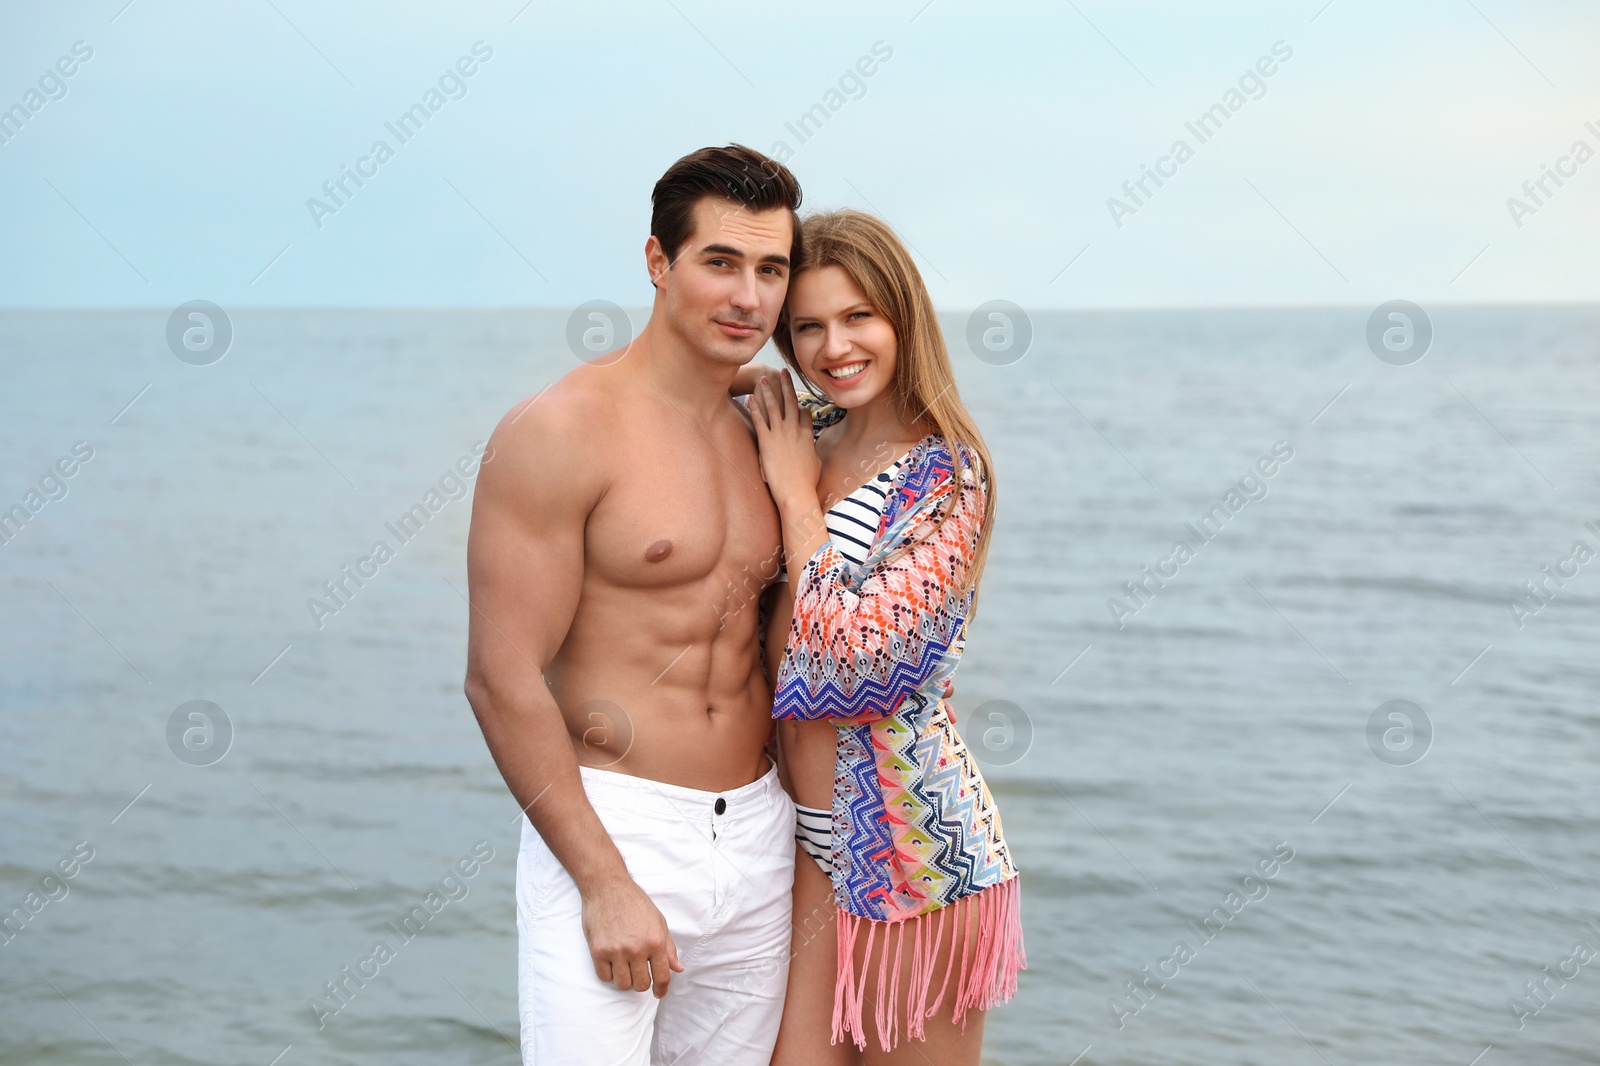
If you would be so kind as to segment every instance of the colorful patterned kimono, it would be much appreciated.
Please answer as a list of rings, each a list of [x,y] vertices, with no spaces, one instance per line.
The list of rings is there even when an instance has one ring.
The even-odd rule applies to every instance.
[[[869,966],[856,971],[854,948],[864,929],[870,961],[874,936],[884,939],[877,989],[879,1038],[887,1049],[894,1040],[900,971],[898,948],[890,975],[888,942],[897,922],[940,911],[937,923],[915,922],[906,1036],[920,1039],[956,969],[954,1020],[963,1020],[967,1008],[986,1009],[1014,994],[1018,970],[1025,967],[1016,874],[994,802],[943,698],[958,661],[973,593],[960,591],[973,560],[987,502],[982,478],[968,451],[958,485],[951,452],[941,436],[928,435],[913,448],[902,466],[867,560],[857,568],[827,541],[791,580],[794,586],[793,620],[776,682],[775,719],[836,720],[838,739],[832,809],[834,894],[838,909],[839,967],[834,1016],[835,1040],[850,1032],[865,1047],[861,1008]],[[946,908],[952,912],[949,937],[970,928],[972,908],[977,908],[976,928],[947,966],[936,996],[928,1007]]]

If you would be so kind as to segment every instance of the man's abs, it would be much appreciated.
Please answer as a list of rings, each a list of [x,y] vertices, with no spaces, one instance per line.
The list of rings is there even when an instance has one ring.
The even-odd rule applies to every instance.
[[[753,782],[768,768],[763,751],[772,729],[770,696],[752,641],[731,638],[726,632],[710,639],[689,637],[675,644],[646,633],[638,615],[652,613],[648,604],[631,619],[632,632],[614,631],[610,639],[570,640],[547,672],[553,694],[562,711],[579,764],[707,791],[724,791]]]

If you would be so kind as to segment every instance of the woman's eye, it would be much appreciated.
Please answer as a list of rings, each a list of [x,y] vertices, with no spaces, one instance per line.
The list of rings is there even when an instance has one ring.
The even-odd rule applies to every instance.
[[[847,316],[850,319],[854,319],[858,317],[866,317],[870,315],[870,312],[864,311],[856,311]]]

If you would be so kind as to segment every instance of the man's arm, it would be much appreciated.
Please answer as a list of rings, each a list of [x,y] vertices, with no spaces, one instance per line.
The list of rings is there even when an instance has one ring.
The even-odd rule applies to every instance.
[[[507,415],[492,434],[476,485],[468,544],[470,615],[467,671],[464,688],[492,756],[514,797],[577,885],[582,898],[583,925],[598,978],[619,988],[665,995],[672,970],[682,971],[664,917],[629,875],[622,858],[585,794],[565,721],[542,675],[564,642],[577,608],[583,580],[585,523],[606,487],[604,462],[593,447],[592,426],[564,395]]]

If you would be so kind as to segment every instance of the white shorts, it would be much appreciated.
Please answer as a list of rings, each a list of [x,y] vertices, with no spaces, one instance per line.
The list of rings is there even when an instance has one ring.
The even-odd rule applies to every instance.
[[[586,794],[634,878],[664,915],[685,972],[671,974],[668,994],[658,1001],[651,992],[620,991],[597,978],[583,929],[578,888],[527,819],[523,820],[516,879],[519,1009],[523,1066],[767,1065],[777,1037],[786,987],[790,953],[795,811],[773,768],[750,785],[722,793],[705,792],[608,771],[579,767]]]

